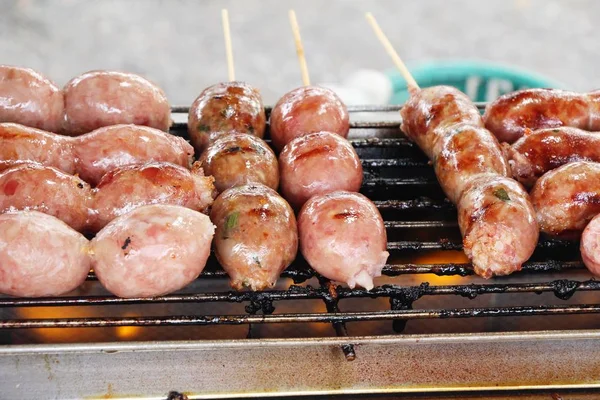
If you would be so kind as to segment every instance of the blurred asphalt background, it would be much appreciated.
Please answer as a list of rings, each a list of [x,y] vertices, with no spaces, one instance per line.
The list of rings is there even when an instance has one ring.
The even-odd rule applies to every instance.
[[[220,15],[220,8],[229,8],[237,78],[260,88],[267,104],[272,104],[285,92],[300,85],[300,76],[287,14],[288,9],[295,8],[299,21],[312,82],[335,82],[360,68],[387,70],[393,66],[364,19],[364,11],[371,11],[407,63],[446,59],[459,60],[464,59],[487,60],[524,68],[564,83],[566,87],[583,91],[600,87],[597,16],[600,16],[600,1],[594,0],[365,0],[327,1],[305,0],[170,1],[164,0],[85,1],[80,0],[0,0],[0,63],[26,66],[36,69],[62,85],[75,75],[94,69],[113,69],[129,71],[144,75],[164,88],[172,104],[190,104],[203,88],[227,78]]]

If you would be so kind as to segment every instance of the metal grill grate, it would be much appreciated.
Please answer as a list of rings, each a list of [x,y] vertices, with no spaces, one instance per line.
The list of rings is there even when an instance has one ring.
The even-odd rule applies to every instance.
[[[246,315],[174,315],[155,317],[108,317],[33,319],[0,319],[0,329],[132,326],[163,326],[296,323],[318,322],[332,324],[338,336],[348,336],[345,323],[380,320],[394,321],[394,329],[401,332],[406,321],[414,319],[459,318],[600,313],[600,304],[592,304],[431,309],[413,309],[413,302],[425,296],[455,295],[472,299],[485,294],[553,293],[561,300],[570,298],[576,291],[600,291],[600,281],[564,279],[526,283],[503,282],[502,278],[479,284],[434,285],[427,282],[410,286],[391,284],[379,286],[370,291],[337,287],[318,275],[300,258],[282,274],[282,278],[290,278],[296,283],[283,290],[271,290],[257,293],[228,291],[175,294],[149,299],[122,299],[111,296],[71,296],[33,299],[0,297],[0,311],[22,307],[99,306],[164,304],[169,303],[247,303]],[[462,248],[456,222],[454,206],[445,200],[425,157],[415,145],[399,134],[398,106],[371,107],[372,106],[350,108],[353,117],[362,112],[363,121],[352,121],[351,128],[352,143],[361,157],[365,173],[362,191],[373,200],[383,215],[388,233],[388,247],[391,262],[382,270],[385,277],[415,274],[433,274],[441,276],[466,276],[474,274],[467,263],[441,263],[419,264],[396,261],[400,258],[432,250],[458,250]],[[531,261],[524,265],[521,275],[549,272],[565,272],[584,269],[578,257],[577,244],[555,240],[541,240]],[[353,298],[388,298],[391,309],[366,312],[348,312],[340,308],[339,300]],[[275,313],[276,302],[314,300],[323,300],[327,312]],[[212,256],[207,268],[199,279],[227,278]],[[186,123],[175,123],[172,133],[185,136]],[[297,286],[310,278],[318,278],[319,287]],[[354,359],[354,348],[350,344],[343,347],[347,359]],[[174,107],[174,113],[187,113],[187,107]],[[91,273],[87,279],[94,282],[95,276]]]

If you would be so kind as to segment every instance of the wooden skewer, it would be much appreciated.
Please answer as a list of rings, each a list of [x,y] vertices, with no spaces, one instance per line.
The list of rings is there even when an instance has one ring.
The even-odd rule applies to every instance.
[[[310,81],[309,74],[304,52],[300,34],[300,32],[295,12],[294,10],[289,10],[289,18],[292,30],[294,37],[296,48],[301,71],[302,79],[304,86],[310,86]]]
[[[406,81],[409,92],[412,94],[420,89],[417,83],[404,63],[395,50],[387,37],[382,31],[373,15],[368,11],[365,16],[367,20],[373,29],[376,35],[388,54],[392,59],[399,71]]]
[[[228,69],[228,75],[229,81],[234,81],[235,79],[234,63],[233,58],[232,45],[230,33],[229,18],[227,9],[222,9],[222,22],[225,44],[227,61]]]

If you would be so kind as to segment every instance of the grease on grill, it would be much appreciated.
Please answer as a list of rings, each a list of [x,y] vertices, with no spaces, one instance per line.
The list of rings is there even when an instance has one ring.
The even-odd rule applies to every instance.
[[[170,391],[166,400],[188,400],[188,398],[185,394],[174,391]]]

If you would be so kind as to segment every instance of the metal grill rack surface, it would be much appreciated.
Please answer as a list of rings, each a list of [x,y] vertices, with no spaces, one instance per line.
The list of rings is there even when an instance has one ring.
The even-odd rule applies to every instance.
[[[101,290],[92,273],[80,291],[63,297],[33,299],[0,297],[0,351],[1,390],[4,394],[18,399],[25,389],[44,398],[77,398],[95,396],[165,398],[169,390],[188,391],[191,398],[315,394],[334,394],[595,388],[600,382],[600,326],[596,315],[577,317],[582,314],[600,314],[599,283],[591,278],[579,260],[577,243],[541,239],[533,258],[514,276],[484,281],[474,276],[462,253],[454,206],[445,199],[424,154],[399,132],[398,106],[374,107],[351,107],[351,141],[361,158],[366,176],[361,191],[375,202],[386,222],[390,258],[376,287],[370,291],[338,287],[313,272],[300,257],[283,275],[275,289],[256,293],[231,291],[224,283],[227,276],[212,257],[200,279],[182,292],[152,299],[119,299]],[[186,123],[175,123],[172,133],[186,136]],[[186,107],[174,107],[175,115],[187,113]],[[425,320],[437,320],[433,325],[419,324]],[[83,379],[72,380],[74,372]]]

